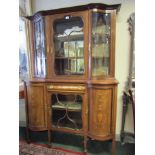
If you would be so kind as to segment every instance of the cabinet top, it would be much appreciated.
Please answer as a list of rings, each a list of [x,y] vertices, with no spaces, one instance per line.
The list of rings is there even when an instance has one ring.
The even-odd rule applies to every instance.
[[[36,13],[32,16],[28,16],[25,18],[32,20],[38,17],[39,16],[43,16],[55,14],[67,13],[72,12],[81,11],[93,9],[111,10],[115,10],[119,11],[119,10],[121,6],[121,4],[117,4],[111,5],[100,3],[89,3],[91,4],[76,6],[71,7],[59,8],[61,9],[48,10],[40,11]]]

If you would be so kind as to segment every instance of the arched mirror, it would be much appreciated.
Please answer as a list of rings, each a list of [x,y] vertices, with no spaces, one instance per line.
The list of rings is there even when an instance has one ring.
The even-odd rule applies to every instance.
[[[135,13],[132,13],[128,20],[129,26],[129,31],[131,36],[130,49],[130,57],[129,72],[129,86],[128,84],[129,89],[135,88],[135,50],[134,46],[135,42]]]
[[[132,105],[133,115],[134,131],[135,129],[135,97],[135,50],[134,46],[135,42],[135,13],[132,13],[129,18],[127,22],[129,23],[130,42],[130,51],[129,66],[129,70],[128,83],[126,89],[127,90],[123,92],[123,108],[122,119],[121,136],[120,138],[123,145],[124,141],[124,140],[126,136],[129,136],[134,138],[136,136],[132,133],[126,132],[125,129],[125,120],[128,109],[128,104],[131,103]]]

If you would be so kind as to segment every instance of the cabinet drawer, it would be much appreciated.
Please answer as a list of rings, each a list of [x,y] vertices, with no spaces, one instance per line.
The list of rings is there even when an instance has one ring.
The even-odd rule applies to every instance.
[[[77,84],[71,85],[66,85],[62,83],[63,84],[51,84],[47,85],[47,90],[50,91],[68,91],[66,92],[70,91],[75,92],[73,91],[78,91],[82,92],[86,90],[86,86],[82,85],[75,85]]]

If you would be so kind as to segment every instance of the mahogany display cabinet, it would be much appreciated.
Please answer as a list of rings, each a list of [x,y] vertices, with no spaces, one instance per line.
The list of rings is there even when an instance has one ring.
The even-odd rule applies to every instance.
[[[115,36],[116,14],[120,7],[120,4],[114,5],[97,4],[96,3],[86,5],[38,12],[32,16],[26,17],[29,19],[30,37],[30,43],[31,47],[30,56],[30,78],[25,83],[26,108],[27,118],[27,136],[30,130],[35,131],[48,131],[48,143],[52,144],[51,133],[54,131],[80,135],[84,137],[84,151],[87,152],[87,142],[88,138],[101,141],[108,140],[112,140],[112,155],[115,151],[115,136],[116,114],[117,88],[118,83],[114,76],[115,74]]]

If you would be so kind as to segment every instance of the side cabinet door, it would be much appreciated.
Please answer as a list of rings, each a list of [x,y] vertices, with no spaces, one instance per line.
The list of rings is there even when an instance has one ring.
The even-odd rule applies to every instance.
[[[92,92],[92,98],[90,104],[90,123],[89,130],[91,135],[102,137],[109,136],[111,134],[111,130],[112,106],[112,88],[93,88],[91,92]]]
[[[28,103],[27,101],[28,117],[28,124],[31,129],[42,130],[46,129],[47,124],[46,121],[46,115],[45,111],[46,111],[44,96],[45,92],[44,91],[44,85],[38,84],[32,84],[28,86],[27,89]]]

